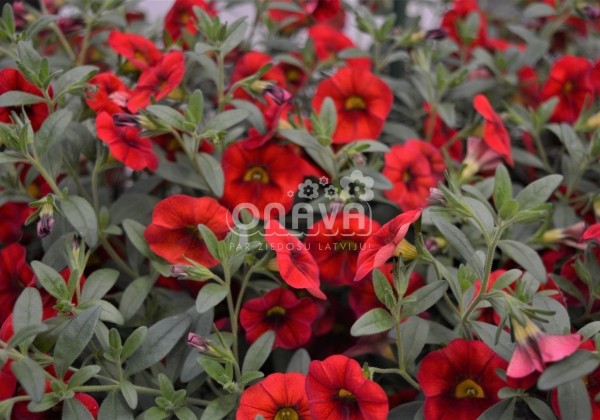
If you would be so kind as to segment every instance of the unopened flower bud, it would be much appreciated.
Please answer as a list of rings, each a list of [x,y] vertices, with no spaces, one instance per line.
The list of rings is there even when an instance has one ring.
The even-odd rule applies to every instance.
[[[361,153],[355,153],[354,155],[353,153],[352,159],[353,163],[357,166],[364,166],[366,165],[366,161],[364,155]]]
[[[436,28],[438,29],[434,29],[427,31],[426,35],[426,39],[435,40],[440,40],[444,39],[448,37],[448,32],[446,29],[442,28]]]
[[[443,206],[447,205],[447,201],[445,196],[441,190],[437,188],[430,188],[430,195],[428,199],[429,203],[433,205],[438,205]]]
[[[140,116],[124,113],[117,113],[112,116],[114,125],[117,127],[133,127],[140,128]]]
[[[591,20],[595,20],[600,18],[600,8],[594,7],[590,5],[586,5],[583,9],[583,12],[586,17]]]
[[[187,278],[187,274],[185,269],[186,268],[181,265],[171,265],[170,267],[171,277],[175,278],[178,280],[183,280]]]
[[[276,85],[271,84],[264,90],[264,94],[272,99],[279,105],[285,104],[290,101],[292,97],[291,93],[284,89]]]
[[[40,219],[37,225],[37,233],[38,237],[43,238],[49,236],[52,232],[55,221],[53,214],[53,204],[49,201],[42,205],[40,213]]]
[[[195,348],[201,352],[205,353],[209,351],[209,340],[192,332],[189,332],[188,335],[187,340],[187,344],[190,346]]]

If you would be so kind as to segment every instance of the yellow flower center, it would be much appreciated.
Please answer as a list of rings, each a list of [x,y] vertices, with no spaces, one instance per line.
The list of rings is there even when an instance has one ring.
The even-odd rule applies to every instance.
[[[243,179],[246,182],[253,182],[257,181],[263,184],[268,184],[270,179],[266,170],[259,166],[253,166],[248,169],[245,173]]]
[[[286,79],[290,82],[295,82],[299,81],[301,77],[301,73],[299,70],[292,68],[286,71]]]
[[[274,420],[297,420],[300,418],[299,417],[298,413],[294,409],[286,407],[279,410],[278,411],[276,415]]]
[[[402,178],[404,183],[408,182],[411,178],[411,174],[407,171],[405,171]]]
[[[571,81],[567,81],[563,86],[563,92],[565,93],[569,93],[573,90],[574,86],[573,82]]]
[[[356,397],[349,391],[343,388],[341,388],[338,392],[339,399],[340,398],[346,400],[355,401],[356,399]]]
[[[275,316],[284,316],[286,313],[286,309],[280,306],[275,306],[268,310],[267,315],[268,317]]]
[[[485,398],[485,394],[482,388],[477,383],[470,379],[466,379],[459,384],[458,385],[455,390],[455,397],[460,399],[465,398]]]
[[[355,110],[362,110],[366,109],[366,105],[363,99],[357,96],[354,95],[347,98],[344,104],[344,109],[348,111]]]
[[[409,242],[404,238],[397,246],[393,256],[401,257],[405,260],[414,260],[418,255],[416,247]]]

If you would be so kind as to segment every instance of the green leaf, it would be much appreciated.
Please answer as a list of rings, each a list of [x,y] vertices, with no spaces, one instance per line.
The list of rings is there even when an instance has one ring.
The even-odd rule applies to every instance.
[[[322,104],[319,117],[323,125],[323,134],[328,137],[332,136],[337,126],[337,113],[336,108],[333,101],[330,97],[326,97]]]
[[[392,288],[386,277],[382,273],[380,270],[377,269],[372,272],[372,280],[375,292],[378,299],[382,303],[390,310],[395,307],[396,303],[396,299]]]
[[[110,223],[117,225],[128,219],[139,220],[150,213],[159,200],[157,197],[154,197],[147,194],[137,193],[122,194],[109,208],[110,219]]]
[[[180,420],[197,420],[197,417],[191,409],[187,407],[180,407],[174,411],[175,416]]]
[[[205,409],[200,420],[206,420],[223,419],[234,409],[237,402],[237,395],[233,394],[227,394],[229,395],[224,395],[212,401]]]
[[[100,366],[94,365],[88,365],[90,366],[85,366],[76,371],[71,377],[68,382],[68,388],[70,389],[81,386],[97,375],[101,370]]]
[[[58,299],[67,300],[69,299],[69,293],[65,281],[57,271],[39,261],[32,261],[31,266],[38,280],[47,292]]]
[[[26,287],[16,301],[13,311],[13,326],[14,332],[17,332],[23,328],[32,325],[36,325],[42,323],[42,302],[41,297],[37,289],[30,287]]]
[[[262,366],[268,358],[273,348],[273,345],[275,341],[275,333],[272,331],[267,331],[261,335],[249,348],[244,359],[242,367],[242,373],[246,373],[252,371],[259,371]]]
[[[170,107],[162,105],[151,105],[146,108],[146,110],[162,123],[168,127],[172,127],[176,129],[181,131],[185,130],[184,125],[184,116],[174,109]]]
[[[198,153],[195,157],[202,175],[212,192],[216,197],[220,197],[223,195],[224,187],[224,174],[220,163],[212,156],[206,153]]]
[[[191,122],[197,126],[202,120],[204,112],[204,99],[202,91],[197,89],[190,95],[187,108],[185,110],[184,115],[187,121]]]
[[[493,197],[495,206],[498,211],[500,207],[505,201],[512,199],[512,185],[510,177],[506,168],[504,165],[499,165],[496,170],[494,181],[494,186]]]
[[[225,368],[221,364],[215,360],[211,358],[205,357],[200,357],[196,359],[208,376],[216,381],[221,384],[226,384],[232,380],[232,376],[226,372]]]
[[[45,393],[45,376],[44,369],[37,363],[31,359],[27,358],[22,359],[11,364],[11,369],[21,385],[34,402],[39,403],[42,401]]]
[[[422,415],[418,417],[420,411],[422,411],[423,401],[414,401],[397,406],[389,411],[388,415],[387,420],[397,420],[418,419],[423,417]]]
[[[592,411],[590,397],[583,380],[578,379],[558,386],[558,401],[560,410],[561,418],[566,419],[592,419]]]
[[[429,332],[429,324],[423,319],[417,316],[413,316],[402,322],[400,326],[401,336],[405,344],[404,351],[405,361],[412,364],[417,358],[426,344]]]
[[[94,272],[88,277],[82,289],[81,300],[83,301],[98,299],[102,299],[106,293],[111,290],[119,276],[119,272],[115,270],[106,268],[107,269],[101,269]]]
[[[288,363],[287,367],[286,372],[297,372],[301,373],[305,375],[308,373],[309,363],[310,365],[311,359],[309,354],[304,348],[300,348],[293,354]]]
[[[563,176],[554,174],[542,178],[533,182],[520,191],[515,198],[521,210],[528,209],[545,203],[563,180]]]
[[[48,330],[48,327],[44,324],[37,324],[24,327],[14,334],[11,338],[8,343],[8,349],[14,348],[24,342],[33,338],[39,334]]]
[[[423,286],[415,291],[411,295],[407,297],[408,301],[402,306],[402,313],[403,317],[420,314],[421,313],[428,309],[440,300],[448,288],[448,282],[441,280]]]
[[[123,325],[125,321],[120,311],[111,303],[107,301],[103,300],[94,299],[81,303],[78,307],[78,309],[83,310],[96,306],[101,308],[100,320],[106,322],[110,322],[119,325]]]
[[[170,352],[180,339],[188,330],[190,326],[191,320],[188,315],[176,315],[162,320],[150,327],[146,336],[140,347],[134,352],[128,362],[126,370],[126,374],[133,374],[141,371],[153,365],[161,360]]]
[[[504,330],[500,330],[500,333],[498,337],[498,343],[496,343],[496,336],[498,332],[498,326],[478,321],[473,321],[472,324],[478,337],[487,345],[491,348],[500,356],[507,361],[511,359],[513,354],[514,345],[511,341],[510,335]]]
[[[71,89],[76,88],[82,88],[84,83],[88,82],[98,70],[98,68],[94,66],[87,65],[83,66],[79,66],[71,69],[62,74],[55,82],[54,90],[57,97]]]
[[[197,296],[196,301],[196,309],[199,313],[203,313],[209,310],[217,305],[226,298],[229,293],[229,288],[223,285],[211,283],[204,286],[200,291]]]
[[[387,310],[381,308],[377,308],[369,311],[362,315],[352,326],[350,331],[352,336],[358,336],[371,335],[390,330],[395,324],[393,317]]]
[[[123,228],[128,238],[135,248],[144,256],[148,258],[154,257],[153,253],[150,249],[144,237],[145,226],[138,222],[134,220],[130,219],[123,220]]]
[[[36,148],[39,155],[43,155],[53,143],[57,141],[64,132],[71,121],[73,117],[73,113],[67,109],[61,109],[48,116],[35,136]]]
[[[501,290],[508,287],[519,278],[523,275],[523,271],[516,269],[512,269],[502,274],[500,277],[497,278],[492,287],[493,290]]]
[[[438,218],[434,218],[433,221],[437,228],[448,241],[450,244],[475,271],[479,278],[484,278],[483,266],[480,260],[477,256],[471,244],[463,232],[456,227],[442,219]]]
[[[241,19],[247,19],[244,17],[237,21],[232,24],[236,25],[227,38],[222,42],[220,49],[220,53],[224,56],[226,55],[234,49],[245,39],[248,27],[248,24],[244,21]]]
[[[62,420],[94,420],[94,418],[88,410],[80,401],[75,398],[71,398],[64,401],[63,405]]]
[[[486,410],[476,419],[478,420],[512,420],[514,417],[514,412],[516,403],[516,399],[510,399],[502,400]]]
[[[582,335],[582,341],[585,341],[591,338],[595,335],[600,332],[600,321],[595,321],[588,324],[581,328],[578,332],[578,334]]]
[[[44,101],[43,97],[27,93],[20,91],[9,91],[0,95],[0,107],[16,107],[29,105],[39,103]]]
[[[522,396],[522,398],[529,407],[534,414],[541,420],[556,420],[556,416],[550,407],[543,401],[539,399],[531,397],[526,396]]]
[[[528,19],[534,19],[541,18],[549,16],[556,16],[556,10],[551,6],[547,4],[543,3],[534,3],[527,6],[522,12],[524,17]]]
[[[219,248],[219,242],[215,234],[207,226],[203,225],[198,225],[198,229],[201,235],[203,240],[207,247],[211,255],[216,259],[220,259]]]
[[[156,276],[143,276],[136,279],[129,284],[123,293],[119,307],[119,309],[125,320],[127,320],[134,316],[146,299],[156,280]]]
[[[101,404],[98,416],[98,420],[133,420],[133,416],[130,409],[127,406],[119,392],[110,392]]]
[[[533,276],[538,282],[545,284],[547,280],[547,273],[542,261],[538,253],[530,247],[520,242],[509,240],[501,240],[497,244],[504,254],[521,266]]]
[[[148,332],[148,328],[144,326],[141,326],[131,333],[123,345],[121,355],[122,360],[126,360],[137,350],[144,340]]]
[[[123,380],[121,383],[121,393],[126,402],[131,409],[135,409],[138,404],[138,397],[137,392],[134,387],[132,383],[127,380]]]
[[[236,109],[223,112],[219,114],[208,122],[204,128],[204,132],[211,130],[220,131],[224,131],[245,120],[249,115],[249,114],[246,110]]]
[[[570,356],[547,367],[538,380],[538,388],[542,390],[549,390],[566,383],[586,376],[592,372],[600,365],[600,361],[591,351],[579,350]]]
[[[96,246],[98,239],[97,231],[98,227],[98,223],[96,218],[96,214],[91,204],[83,198],[78,196],[70,196],[60,202],[61,209],[67,219],[71,224],[85,240],[88,245],[92,248]]]
[[[86,310],[73,318],[64,328],[59,335],[56,344],[54,354],[55,361],[54,363],[58,375],[62,378],[68,369],[85,348],[93,335],[95,327],[100,317],[101,307],[94,307]]]

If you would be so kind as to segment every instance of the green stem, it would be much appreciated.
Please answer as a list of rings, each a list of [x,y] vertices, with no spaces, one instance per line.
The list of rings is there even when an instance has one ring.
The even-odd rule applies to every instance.
[[[109,255],[114,262],[128,275],[133,278],[137,278],[139,276],[137,272],[128,265],[118,254],[105,236],[101,232],[98,237],[98,238],[102,246]]]
[[[217,83],[218,113],[222,112],[225,104],[224,97],[224,76],[225,78],[224,69],[224,57],[220,51],[217,55],[218,79]]]
[[[29,161],[31,165],[35,168],[48,184],[52,190],[55,195],[60,199],[64,199],[65,198],[62,192],[52,177],[41,164],[38,159],[36,155],[26,154],[25,156]]]
[[[85,58],[89,45],[91,34],[92,28],[94,24],[94,20],[92,17],[90,20],[86,19],[86,23],[85,30],[81,46],[77,60],[77,65],[79,66],[85,64]]]
[[[554,172],[550,164],[545,150],[541,142],[540,136],[536,133],[532,135],[532,136],[536,145],[537,150],[544,166],[544,168],[548,173],[552,173]]]
[[[61,30],[56,23],[53,22],[49,24],[50,29],[54,32],[59,42],[67,55],[72,62],[76,62],[76,56],[68,41]],[[43,15],[50,15],[44,2],[41,1],[39,2],[41,9]]]
[[[238,319],[236,315],[235,306],[233,301],[233,297],[231,291],[231,283],[232,277],[228,266],[228,262],[224,260],[223,264],[224,274],[224,279],[226,284],[229,289],[226,300],[227,300],[228,311],[230,316],[231,327],[232,337],[232,350],[235,361],[234,365],[236,377],[236,380],[239,380],[241,376],[241,373],[239,365],[240,360],[239,356],[238,335]]]

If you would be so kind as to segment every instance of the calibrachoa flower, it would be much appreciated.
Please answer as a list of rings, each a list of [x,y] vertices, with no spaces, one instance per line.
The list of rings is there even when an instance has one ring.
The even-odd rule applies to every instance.
[[[261,218],[265,216],[265,210],[270,205],[277,203],[281,204],[287,213],[293,205],[294,197],[287,195],[288,191],[295,191],[306,176],[314,176],[318,175],[317,171],[303,159],[296,154],[290,146],[283,146],[273,143],[267,143],[263,147],[251,150],[244,147],[242,143],[238,142],[228,147],[223,154],[222,164],[225,176],[225,187],[221,202],[232,209],[241,204],[249,203],[255,205]]]
[[[246,338],[249,343],[253,343],[266,331],[274,331],[276,336],[274,348],[295,349],[304,345],[311,338],[311,326],[317,316],[317,305],[309,298],[298,299],[290,290],[279,288],[270,291],[264,296],[246,301],[243,306],[240,313],[240,323],[246,332]]]
[[[313,26],[308,29],[308,35],[313,42],[316,56],[319,61],[334,61],[337,57],[338,53],[346,49],[355,47],[353,42],[341,32],[327,25],[321,24]],[[371,60],[368,58],[350,58],[345,60],[349,67],[371,70]]]
[[[285,282],[292,287],[300,289],[305,289],[314,296],[321,299],[327,298],[319,288],[320,283],[319,278],[319,269],[314,259],[303,243],[290,233],[275,219],[271,219],[266,222],[265,231],[265,239],[271,249],[276,252],[276,260],[277,270]]]
[[[586,241],[595,240],[595,241],[600,243],[600,223],[595,223],[597,224],[592,225],[587,228],[583,234],[582,239],[582,240]]]
[[[500,389],[506,385],[496,372],[497,369],[506,369],[507,362],[499,357],[484,342],[455,339],[444,348],[427,354],[421,362],[417,376],[420,385],[425,396],[424,411],[424,419],[439,419],[450,418],[458,420],[474,420],[487,409],[499,401],[497,394]]]
[[[384,390],[375,382],[365,377],[361,368],[357,361],[341,355],[333,355],[322,361],[311,361],[306,379],[306,393],[308,398],[311,414],[314,420],[338,419],[343,420],[382,420],[386,419],[389,410],[387,397]]]
[[[196,27],[197,19],[192,8],[198,7],[211,16],[217,15],[211,0],[176,0],[167,14],[165,18],[165,29],[172,40],[177,41],[182,37],[182,30],[186,31],[191,35],[195,35],[197,31]]]
[[[305,377],[302,373],[291,372],[289,373],[273,373],[260,382],[251,386],[243,392],[236,415],[236,420],[242,420],[253,419],[260,415],[266,420],[312,420],[308,406],[308,402],[305,390]]]
[[[12,68],[5,68],[0,71],[0,95],[12,91],[16,91],[40,97],[40,102],[29,105],[10,107],[0,107],[0,122],[8,123],[12,123],[11,111],[21,115],[21,110],[23,110],[31,122],[31,125],[34,131],[38,131],[42,124],[49,114],[48,106],[43,100],[43,94],[41,90],[33,84],[28,81],[19,70]],[[52,97],[52,88],[48,92]]]
[[[147,168],[154,170],[158,167],[158,159],[153,150],[151,141],[147,138],[139,136],[140,129],[135,127],[118,127],[114,125],[113,118],[106,112],[101,112],[96,119],[96,129],[98,137],[107,144],[111,153],[116,159],[132,169],[137,170],[141,170]]]
[[[514,163],[512,157],[511,144],[509,135],[504,125],[502,120],[492,107],[488,99],[483,94],[479,94],[475,96],[473,103],[475,109],[485,120],[484,126],[483,139],[490,148],[503,156],[507,163],[512,166]]]
[[[352,285],[355,274],[358,255],[371,233],[380,229],[380,224],[362,213],[341,212],[335,215],[327,215],[325,219],[320,220],[309,229],[305,243],[318,264],[322,281],[332,285]]]
[[[357,271],[354,281],[360,280],[373,270],[384,266],[390,258],[401,256],[404,260],[416,258],[416,250],[413,245],[404,239],[411,224],[418,220],[422,213],[422,209],[416,209],[401,214],[385,224],[367,240],[358,257],[357,266]]]
[[[555,122],[560,122],[573,123],[578,117],[585,103],[590,100],[593,94],[594,90],[591,79],[592,65],[586,58],[567,55],[558,59],[553,65],[548,78],[541,91],[541,99],[546,100],[552,97],[558,97],[559,101],[552,115],[551,120]]]
[[[325,99],[331,96],[337,111],[337,126],[332,140],[336,143],[345,143],[361,139],[377,139],[380,135],[393,103],[393,95],[391,90],[385,82],[366,70],[349,67],[345,67],[337,71],[334,76],[319,83],[312,101],[313,108],[319,113]]]
[[[211,256],[205,243],[202,239],[197,226],[201,224],[209,228],[216,236],[220,240],[224,239],[233,224],[231,214],[214,199],[207,197],[195,198],[183,195],[173,195],[161,201],[155,206],[152,216],[152,223],[145,229],[144,236],[151,250],[173,264],[189,264],[188,258],[204,266],[211,267],[217,264],[216,260]]]
[[[580,334],[571,334],[563,335],[547,334],[543,332],[530,320],[526,317],[524,326],[517,320],[513,318],[512,328],[516,343],[515,349],[507,370],[507,376],[514,378],[523,378],[535,372],[542,372],[545,370],[547,363],[561,360],[569,356],[575,352],[579,346],[582,338]]]
[[[0,252],[0,324],[11,314],[15,302],[22,291],[26,287],[35,285],[35,279],[32,271],[26,261],[26,249],[20,244],[14,243],[3,248]]]
[[[121,79],[117,76],[111,73],[100,73],[93,77],[88,83],[93,87],[87,91],[86,100],[86,104],[94,111],[98,114],[102,112],[106,112],[111,115],[126,111],[126,102],[130,95],[130,91]]]
[[[443,156],[437,148],[431,144],[423,141],[410,139],[404,145],[394,145],[385,156],[385,165],[382,172],[392,183],[393,188],[384,192],[387,198],[399,204],[403,211],[407,211],[426,206],[431,188],[435,187],[443,178],[445,167]]]
[[[108,41],[109,46],[117,53],[123,56],[130,61],[133,66],[139,70],[145,70],[150,67],[157,65],[163,55],[153,42],[146,38],[140,35],[131,33],[124,33],[117,31],[112,31],[109,36]]]

